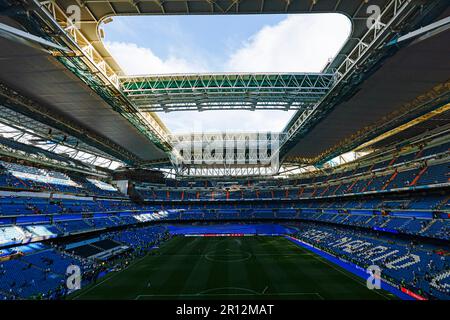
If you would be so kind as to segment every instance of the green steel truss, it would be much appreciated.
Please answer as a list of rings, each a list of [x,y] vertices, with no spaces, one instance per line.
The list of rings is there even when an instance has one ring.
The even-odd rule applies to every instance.
[[[237,109],[252,110],[303,110],[311,107],[323,97],[333,85],[335,78],[334,74],[326,73],[268,74],[246,73],[240,74],[187,74],[132,76],[120,77],[122,90],[125,94],[141,111],[162,112],[184,111],[229,110]]]

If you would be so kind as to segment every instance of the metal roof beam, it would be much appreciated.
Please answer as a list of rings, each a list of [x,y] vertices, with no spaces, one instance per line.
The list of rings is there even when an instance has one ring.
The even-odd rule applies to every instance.
[[[248,109],[281,110],[300,110],[307,106],[312,106],[324,96],[332,86],[335,80],[335,75],[328,73],[312,73],[282,74],[273,73],[263,74],[243,74],[189,74],[134,76],[120,77],[122,90],[132,102],[142,110],[153,112],[162,111],[166,112],[196,110],[225,110]]]

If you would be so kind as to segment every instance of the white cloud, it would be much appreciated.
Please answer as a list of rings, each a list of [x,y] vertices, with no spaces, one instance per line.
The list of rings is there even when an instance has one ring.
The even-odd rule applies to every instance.
[[[105,42],[105,45],[112,55],[122,68],[125,74],[137,75],[142,74],[155,74],[184,73],[207,72],[206,68],[202,63],[194,61],[185,61],[187,60],[171,55],[165,61],[154,54],[151,49],[140,47],[133,43],[121,42]]]
[[[351,23],[343,14],[325,14],[291,15],[274,26],[266,26],[244,42],[240,48],[224,59],[221,72],[320,72],[328,61],[337,54],[351,31]],[[210,65],[216,65],[211,60],[212,55],[206,57],[196,54],[194,48],[187,47],[174,37],[178,48],[171,48],[169,56],[165,59],[159,57],[149,48],[140,47],[134,43],[124,42],[105,42],[106,46],[127,74],[195,73],[202,72],[211,72]],[[190,52],[188,60],[179,56],[186,56],[185,52]],[[218,51],[224,48],[217,48]]]
[[[351,24],[345,16],[336,14],[312,14],[310,15],[291,15],[276,25],[264,27],[241,45],[241,47],[226,58],[221,71],[230,72],[320,72],[329,60],[333,58],[339,51],[350,32]],[[158,114],[163,121],[172,132],[179,133],[197,131],[209,132],[226,131],[281,131],[295,112],[293,111],[212,111],[198,112],[185,112],[163,113]],[[154,54],[151,49],[140,47],[134,43],[120,42],[107,42],[106,46],[121,66],[126,74],[202,73],[211,71],[208,65],[215,65],[209,61],[190,55],[189,60],[178,57],[176,51],[171,52],[167,59],[162,59]]]
[[[336,14],[310,15],[291,15],[276,25],[264,27],[244,43],[242,47],[232,54],[228,62],[228,70],[239,72],[320,72],[329,60],[333,58],[339,51],[350,32],[351,24],[345,16]]]

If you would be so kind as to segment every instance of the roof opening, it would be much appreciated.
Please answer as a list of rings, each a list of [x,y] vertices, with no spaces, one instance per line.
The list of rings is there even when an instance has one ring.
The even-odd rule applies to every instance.
[[[320,72],[325,66],[338,52],[350,34],[351,22],[345,15],[334,13],[325,14],[257,15],[221,15],[131,16],[116,16],[108,23],[102,25],[105,36],[105,44],[127,75],[144,74],[242,72],[286,72],[290,73],[301,72]]]
[[[119,64],[126,75],[150,75],[208,73],[310,73],[321,72],[325,67],[337,54],[350,34],[352,22],[343,14],[329,13],[330,14],[254,15],[222,15],[140,16],[118,16],[102,26],[105,36],[105,45]],[[281,131],[296,110],[259,110],[255,111],[241,110],[213,111],[209,110],[204,112],[183,111],[166,113],[162,112],[157,113],[172,133],[182,133],[200,130],[204,132],[233,131]]]

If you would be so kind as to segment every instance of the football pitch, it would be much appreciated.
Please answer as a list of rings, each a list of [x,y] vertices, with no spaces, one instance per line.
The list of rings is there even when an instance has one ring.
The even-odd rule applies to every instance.
[[[382,290],[369,290],[364,280],[335,265],[314,253],[302,248],[282,237],[263,237],[259,236],[237,237],[188,237],[178,236],[161,245],[156,254],[148,255],[135,261],[127,268],[118,272],[113,272],[89,286],[78,291],[71,296],[72,299],[118,299],[135,300],[158,299],[170,300],[177,299],[189,300],[196,299],[216,299],[220,300],[233,299],[288,299],[311,300],[346,299],[380,300],[395,299],[394,295]]]

